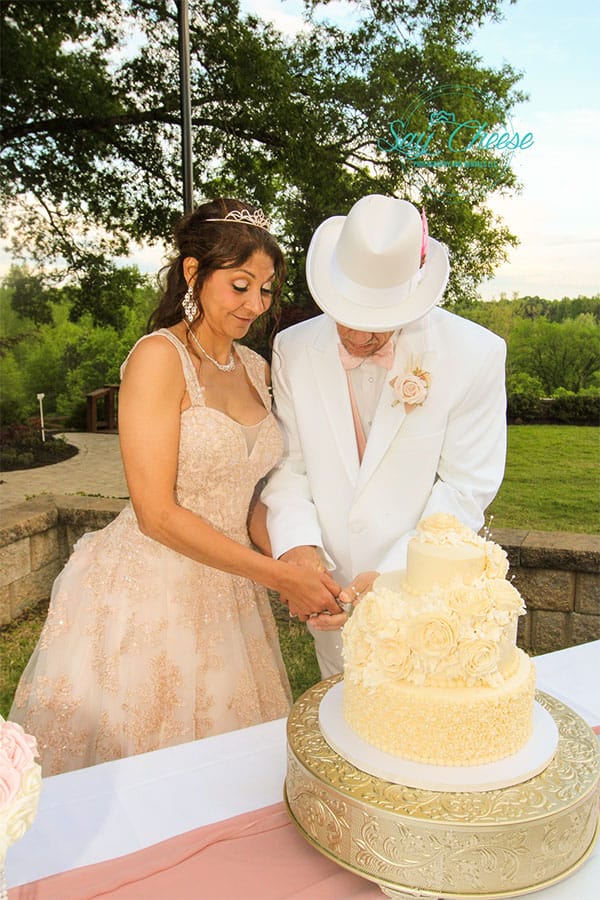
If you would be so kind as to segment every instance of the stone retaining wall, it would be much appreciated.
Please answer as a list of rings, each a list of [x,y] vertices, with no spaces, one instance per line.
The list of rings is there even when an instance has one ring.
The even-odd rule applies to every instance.
[[[508,552],[511,574],[528,607],[528,615],[520,620],[519,643],[524,649],[535,655],[600,638],[600,537],[570,533],[494,529],[491,537]],[[66,560],[75,542],[84,532],[99,529],[109,523],[125,505],[125,501],[89,497],[49,495],[3,510],[0,528],[0,626],[8,624],[49,596],[53,580]]]
[[[54,579],[66,561],[74,544],[84,532],[100,529],[108,524],[124,506],[127,501],[77,496],[58,496],[44,495],[3,510],[0,519],[0,627],[8,624],[49,596]]]
[[[514,583],[525,600],[529,613],[519,621],[519,645],[529,653],[537,655],[600,638],[600,536],[565,532],[523,531],[497,528],[492,531],[492,538],[506,550],[510,564],[509,577],[514,575]]]

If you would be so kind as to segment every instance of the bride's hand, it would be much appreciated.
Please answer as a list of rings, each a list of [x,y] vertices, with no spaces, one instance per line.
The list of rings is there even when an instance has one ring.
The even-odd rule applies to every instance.
[[[340,613],[340,608],[335,599],[340,592],[340,587],[326,571],[318,571],[307,567],[281,562],[285,569],[282,570],[283,580],[280,595],[283,602],[287,603],[291,617],[297,616],[301,621],[307,621],[309,617],[328,612],[333,615]]]
[[[344,610],[339,610],[335,615],[322,614],[310,617],[310,624],[314,629],[322,631],[336,630],[342,627],[348,619],[348,612],[350,605],[355,606],[368,591],[372,589],[373,582],[380,573],[376,571],[369,571],[358,574],[349,585],[340,592],[337,599],[340,604],[344,604]]]

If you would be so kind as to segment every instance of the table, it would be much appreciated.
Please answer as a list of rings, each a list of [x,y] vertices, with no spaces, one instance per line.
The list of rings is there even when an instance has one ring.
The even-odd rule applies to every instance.
[[[285,718],[269,723],[44,779],[38,816],[29,832],[7,852],[7,880],[9,887],[131,853],[189,831],[281,802],[286,768]],[[566,702],[592,726],[600,725],[600,641],[596,641],[535,658],[538,688]],[[558,884],[535,893],[542,900],[583,900],[597,896],[597,887],[600,882],[600,845],[580,870]]]

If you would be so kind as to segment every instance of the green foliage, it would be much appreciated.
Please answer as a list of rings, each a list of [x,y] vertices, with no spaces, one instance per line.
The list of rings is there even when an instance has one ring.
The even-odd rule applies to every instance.
[[[523,372],[507,376],[506,382],[508,417],[509,422],[537,422],[543,415],[543,407],[541,399],[543,388],[540,379]]]
[[[140,276],[134,271],[124,273],[131,287],[129,295],[124,291],[113,295],[115,306],[111,314],[119,324],[119,331],[111,324],[95,324],[91,312],[82,313],[73,322],[73,298],[78,293],[70,286],[53,292],[56,300],[50,301],[51,322],[34,326],[31,320],[21,318],[12,305],[13,289],[0,288],[0,308],[2,323],[0,369],[2,388],[0,411],[3,423],[22,422],[38,412],[37,393],[44,393],[44,414],[60,414],[70,426],[85,427],[85,397],[87,393],[104,385],[119,382],[119,367],[134,343],[145,331],[149,314],[156,302],[156,291],[147,285],[136,287],[141,281]],[[124,301],[126,305],[115,305]]]
[[[550,421],[572,425],[585,425],[600,426],[600,388],[592,387],[575,393],[559,387],[550,399],[543,401],[545,412],[544,418]]]
[[[52,314],[50,305],[51,293],[46,290],[43,279],[39,273],[34,274],[26,267],[11,266],[8,274],[4,280],[5,288],[11,292],[10,304],[15,313],[22,319],[28,319],[37,324],[51,322]]]
[[[0,396],[0,424],[3,426],[21,421],[28,415],[32,415],[35,408],[32,398],[28,398],[23,381],[22,372],[12,354],[8,354],[0,358],[0,375],[2,388]]]
[[[577,319],[580,315],[589,314],[600,325],[600,294],[592,297],[564,298],[558,302],[535,297],[527,297],[519,298],[514,301],[516,315],[523,318],[534,318],[541,316],[552,322],[562,322],[568,319]]]
[[[571,319],[576,319],[583,314],[591,316],[585,321],[600,323],[600,295],[590,297],[564,298],[560,300],[548,300],[537,297],[514,297],[510,300],[504,296],[494,301],[478,301],[454,304],[453,311],[486,327],[508,340],[513,324],[523,319],[534,320],[540,318],[559,323]]]
[[[127,309],[134,304],[136,292],[145,282],[138,269],[133,266],[119,268],[113,264],[100,259],[87,267],[78,287],[71,291],[72,302],[70,315],[73,320],[78,320],[88,312],[91,316],[94,325],[108,325],[120,331],[125,323]]]
[[[520,320],[512,327],[509,339],[510,372],[525,372],[540,379],[547,397],[558,388],[563,387],[576,392],[588,386],[592,376],[600,367],[600,327],[590,313],[560,322],[550,322],[542,317]]]
[[[484,204],[492,186],[485,184],[485,170],[470,170],[474,188],[465,202],[447,202],[442,195],[454,189],[464,174],[452,169],[417,170],[397,154],[382,153],[376,143],[423,91],[437,85],[465,84],[489,97],[489,127],[505,121],[522,95],[515,89],[520,77],[507,63],[499,69],[485,68],[478,57],[464,48],[471,32],[486,19],[500,16],[501,0],[465,0],[461,2],[354,2],[360,17],[351,32],[310,20],[301,34],[288,38],[255,16],[241,15],[238,0],[189,0],[195,199],[219,194],[238,195],[260,204],[274,217],[290,263],[289,292],[295,303],[311,306],[303,275],[304,255],[314,228],[328,215],[344,213],[364,193],[392,193],[426,205],[432,234],[449,244],[453,262],[448,298],[473,297],[476,283],[492,274],[516,239]],[[16,248],[33,254],[40,263],[62,257],[71,273],[123,252],[131,240],[167,239],[181,210],[180,119],[176,5],[165,0],[96,0],[37,2],[4,1],[1,7],[4,69],[1,179],[4,220],[12,222]],[[81,310],[90,309],[97,323],[118,326],[107,298],[82,296]],[[472,118],[474,103],[466,93],[456,115]],[[495,190],[506,193],[516,185],[510,168]]]

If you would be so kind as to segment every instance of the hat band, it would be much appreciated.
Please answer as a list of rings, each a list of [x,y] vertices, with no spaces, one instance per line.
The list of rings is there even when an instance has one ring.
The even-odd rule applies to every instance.
[[[371,309],[383,309],[395,306],[409,299],[416,289],[424,274],[425,267],[420,268],[411,279],[394,286],[384,288],[365,285],[357,283],[347,276],[340,267],[334,253],[331,263],[331,269],[332,279],[341,294],[359,306]]]

